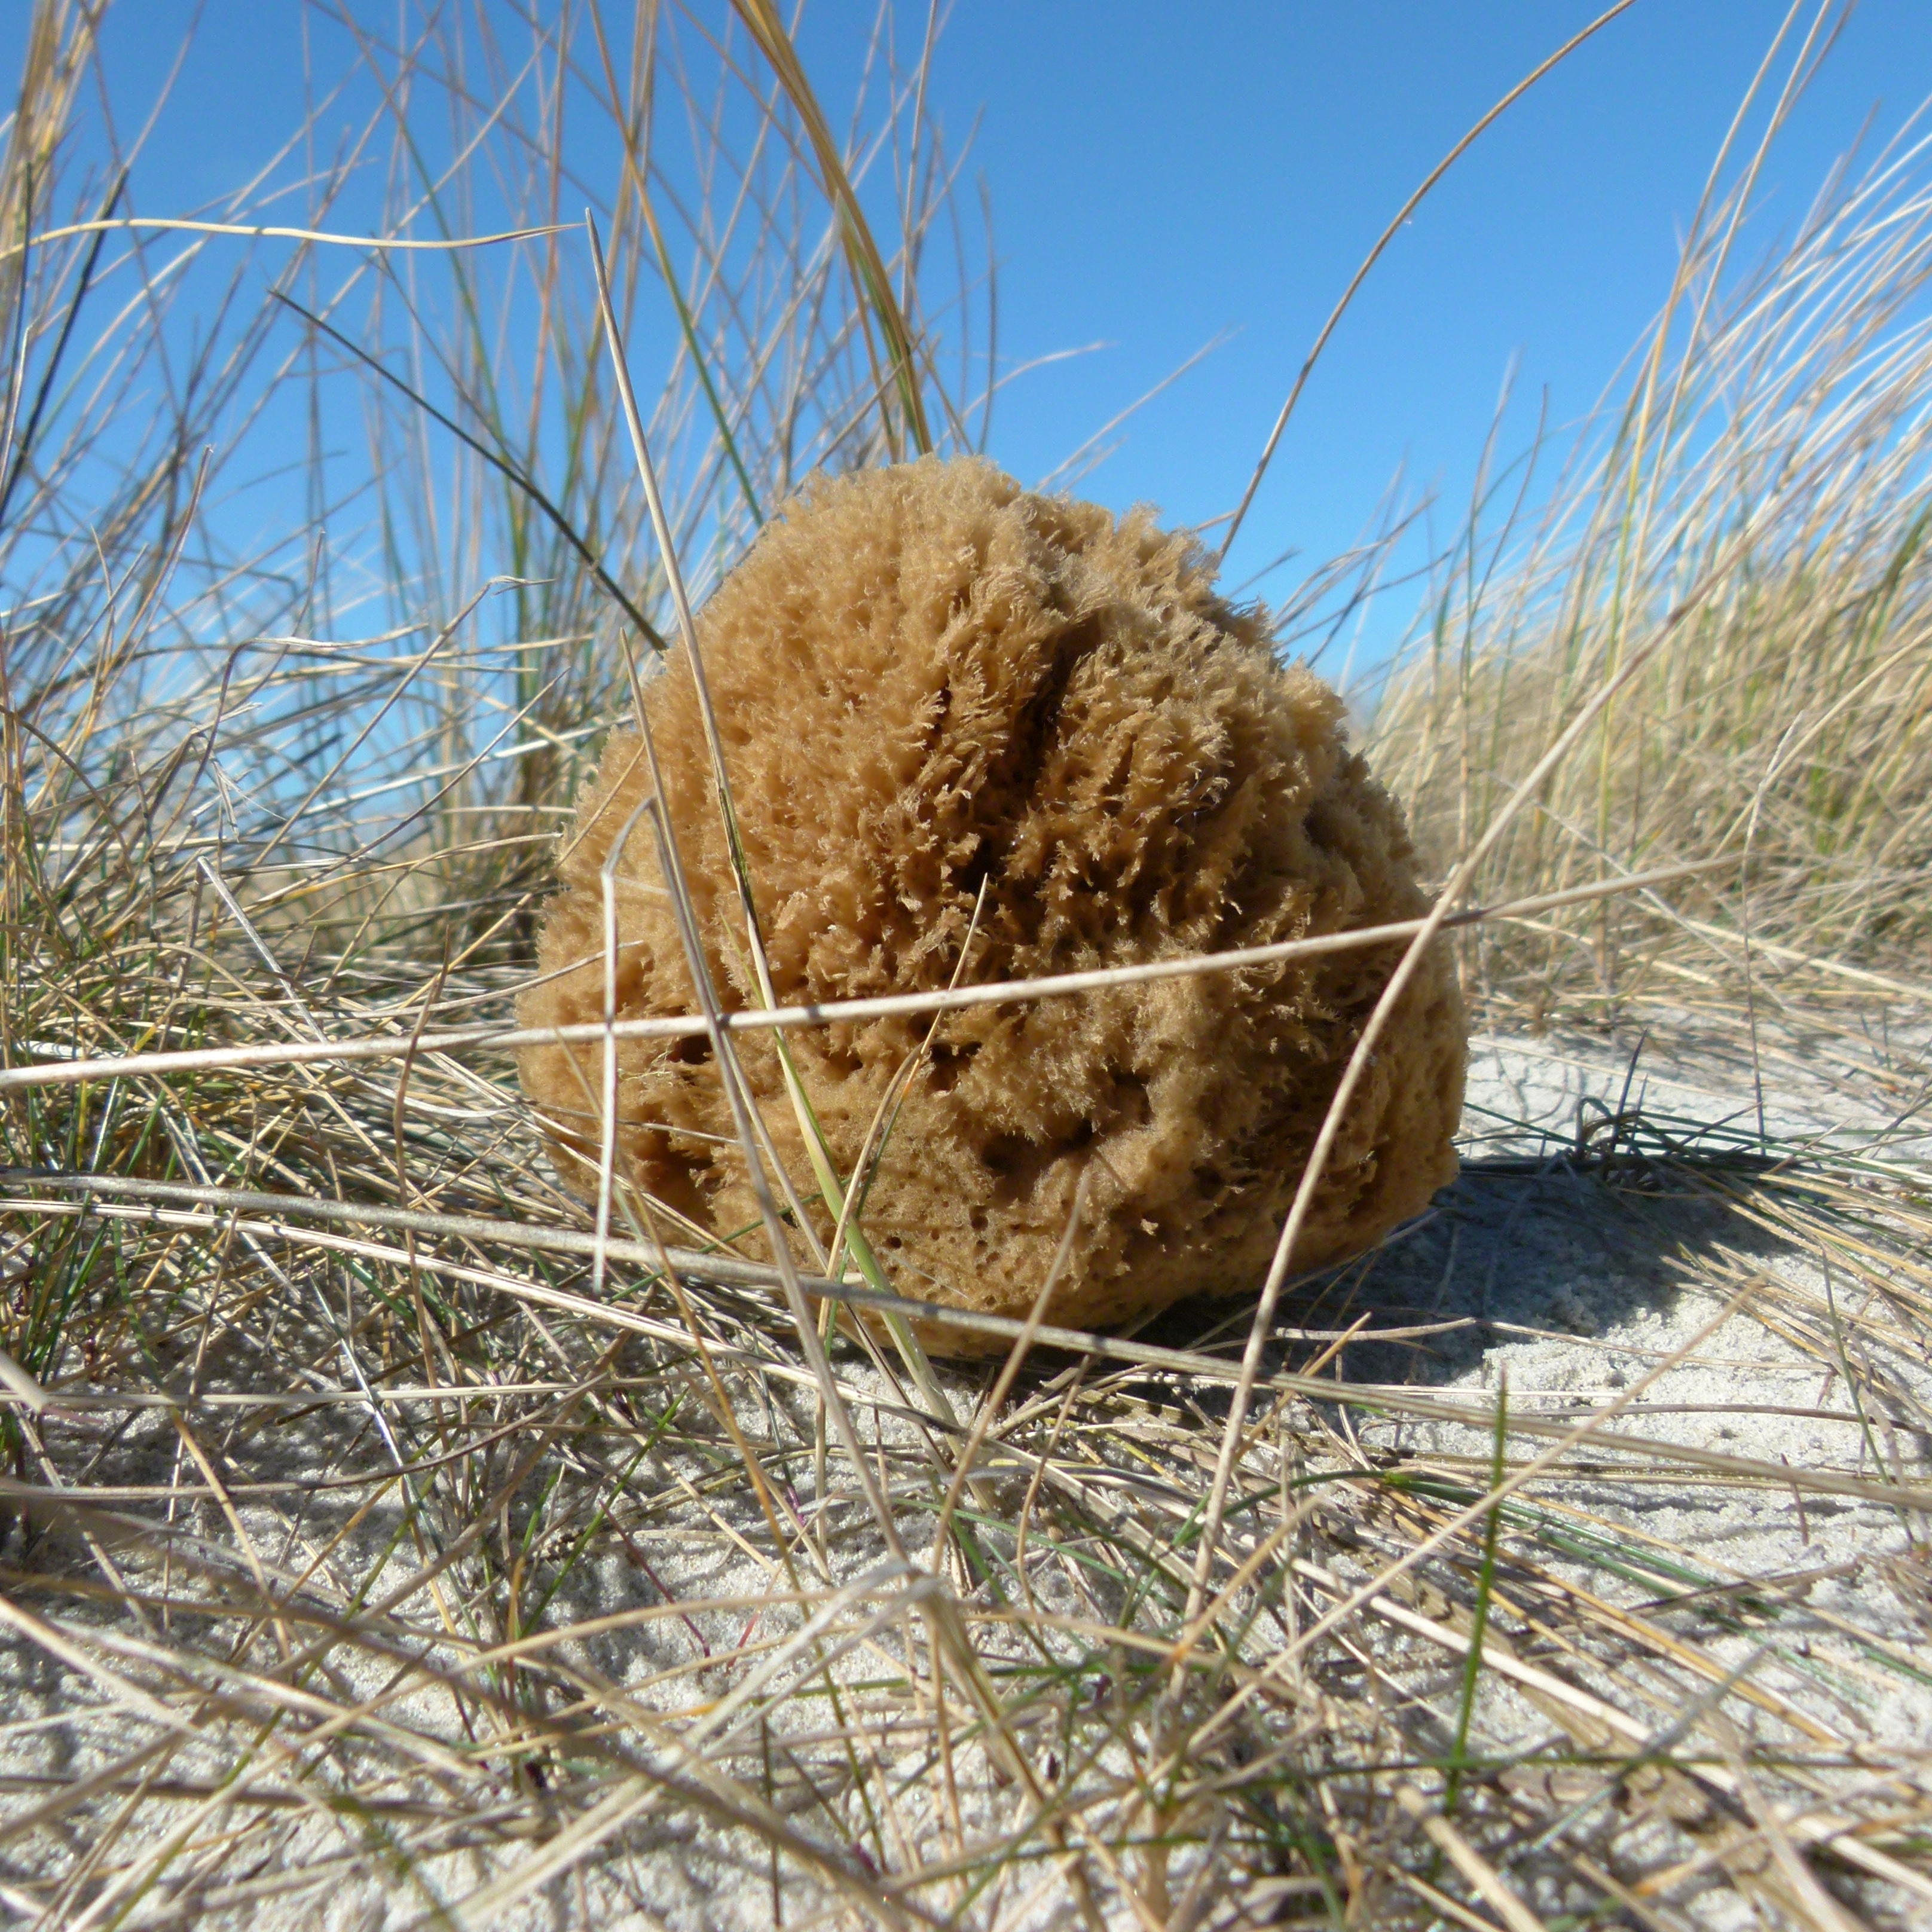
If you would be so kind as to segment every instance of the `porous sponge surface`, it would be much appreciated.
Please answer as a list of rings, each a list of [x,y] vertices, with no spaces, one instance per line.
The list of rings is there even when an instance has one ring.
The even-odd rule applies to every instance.
[[[933,460],[820,482],[769,526],[700,615],[700,642],[777,995],[786,1004],[942,988],[954,974],[983,880],[986,899],[965,970],[971,981],[1024,978],[1264,944],[1418,916],[1427,909],[1400,811],[1346,744],[1340,699],[1307,669],[1276,664],[1261,616],[1216,597],[1207,560],[1190,539],[1084,503],[1028,493],[987,462]],[[896,1119],[863,1211],[869,1238],[907,1294],[1011,1316],[1031,1309],[1087,1175],[1088,1198],[1048,1319],[1088,1328],[1120,1324],[1190,1295],[1257,1286],[1342,1068],[1400,952],[1399,946],[950,1014]],[[1326,1167],[1295,1262],[1309,1266],[1370,1246],[1453,1175],[1466,1030],[1450,964],[1438,950],[1405,992]],[[759,1221],[708,1044],[632,1040],[618,1050],[619,1172],[699,1228],[731,1236]],[[519,1020],[532,1028],[602,1020],[602,865],[650,784],[639,740],[615,731],[579,804]],[[759,1005],[690,663],[681,650],[644,695],[709,967],[725,1005]],[[842,1174],[850,1174],[889,1085],[930,1024],[920,1016],[795,1030],[790,1050]],[[648,826],[639,822],[616,866],[620,1014],[690,1013],[698,1006]],[[594,1191],[602,1048],[528,1046],[520,1070],[567,1182]],[[778,1153],[817,1211],[816,1193],[770,1036],[740,1035],[741,1060]]]

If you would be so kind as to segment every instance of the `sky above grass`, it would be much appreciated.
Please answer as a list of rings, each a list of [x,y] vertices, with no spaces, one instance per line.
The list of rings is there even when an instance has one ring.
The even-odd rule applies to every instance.
[[[1040,481],[1208,344],[1220,344],[1100,442],[1076,488],[1115,507],[1150,501],[1170,519],[1198,524],[1232,508],[1300,360],[1364,253],[1408,194],[1475,119],[1595,12],[1569,0],[956,0],[943,30],[929,96],[956,147],[971,133],[967,195],[983,179],[993,215],[1001,368],[1082,350],[1012,380],[994,406],[990,451],[1025,482]],[[1677,244],[1734,112],[1784,14],[1778,0],[1640,0],[1486,131],[1397,238],[1338,331],[1305,396],[1230,561],[1235,584],[1292,549],[1298,561],[1261,586],[1278,597],[1302,567],[1354,544],[1394,491],[1408,504],[1433,496],[1437,536],[1455,529],[1508,373],[1516,370],[1501,447],[1520,452],[1544,409],[1558,443],[1597,404],[1666,291]],[[243,182],[302,116],[304,10],[297,0],[120,0],[105,33],[110,82],[127,106],[151,98],[192,20],[200,27],[137,179],[143,213],[190,209]],[[1919,0],[1867,0],[1851,16],[1766,169],[1758,229],[1766,242],[1796,221],[1837,155],[1892,133],[1932,90],[1932,17]],[[845,98],[873,14],[860,0],[821,0],[806,9],[800,44],[825,99]],[[1414,610],[1414,590],[1392,592],[1366,640],[1372,656]],[[16,73],[26,6],[0,8],[0,56]],[[923,31],[926,8],[908,0],[898,16],[902,50]]]
[[[1144,499],[1192,523],[1232,508],[1302,358],[1364,254],[1417,184],[1490,106],[1600,10],[1564,0],[1172,5],[1126,0],[1111,7],[963,5],[952,16],[940,70],[946,115],[956,125],[984,103],[976,150],[989,184],[1002,267],[1001,337],[1016,358],[1097,340],[1107,347],[1019,380],[996,411],[992,446],[1019,476],[1034,479],[1223,331],[1233,337],[1130,419],[1082,489],[1114,506]],[[1230,562],[1237,581],[1292,546],[1317,560],[1357,542],[1398,477],[1405,499],[1436,493],[1438,534],[1456,526],[1508,371],[1517,370],[1502,448],[1513,454],[1531,440],[1544,402],[1558,435],[1591,412],[1666,294],[1678,247],[1730,123],[1784,15],[1781,0],[1639,0],[1489,128],[1396,237],[1339,328],[1305,393]],[[1861,137],[1894,130],[1932,90],[1932,12],[1879,0],[1856,11],[1769,159],[1759,226],[1766,241],[1796,220],[1836,158]],[[1414,610],[1413,595],[1394,594],[1380,630]]]

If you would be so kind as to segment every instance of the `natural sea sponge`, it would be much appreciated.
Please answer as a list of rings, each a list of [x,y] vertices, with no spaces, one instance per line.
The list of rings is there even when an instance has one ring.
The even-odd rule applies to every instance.
[[[942,988],[953,975],[983,881],[986,901],[966,970],[972,981],[1024,978],[1234,948],[1416,917],[1427,908],[1400,811],[1345,743],[1340,700],[1306,668],[1278,665],[1261,614],[1222,601],[1198,547],[1133,515],[1026,491],[985,461],[928,460],[818,482],[766,529],[700,614],[699,637],[777,997],[786,1004]],[[904,1293],[1006,1315],[1030,1310],[1087,1175],[1088,1200],[1048,1318],[1084,1328],[1124,1323],[1190,1295],[1257,1286],[1343,1066],[1402,949],[1384,947],[949,1015],[896,1119],[863,1210],[866,1232]],[[1370,1246],[1452,1176],[1465,1066],[1466,1024],[1447,952],[1436,950],[1393,1014],[1322,1178],[1296,1264],[1314,1265]],[[758,1213],[708,1043],[634,1040],[619,1048],[619,1172],[695,1226],[727,1237],[758,1227]],[[638,739],[617,730],[579,805],[519,1019],[530,1028],[600,1020],[604,1010],[600,866],[649,786]],[[725,1005],[759,1005],[690,663],[681,650],[643,693],[711,972]],[[929,1024],[921,1016],[796,1030],[790,1049],[843,1177],[858,1159],[884,1094]],[[638,822],[617,868],[618,1010],[625,1016],[698,1010],[647,823]],[[602,1046],[528,1046],[520,1072],[569,1185],[594,1190]],[[818,1200],[770,1034],[740,1035],[742,1064],[778,1152],[816,1214]]]

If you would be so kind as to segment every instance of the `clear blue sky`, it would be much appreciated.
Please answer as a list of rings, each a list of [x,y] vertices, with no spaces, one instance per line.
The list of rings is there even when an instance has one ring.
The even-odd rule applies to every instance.
[[[1232,507],[1302,355],[1366,249],[1412,189],[1472,122],[1598,9],[1550,0],[956,0],[941,41],[932,98],[956,140],[980,117],[973,163],[990,190],[1000,263],[1000,350],[1009,364],[1097,340],[1107,347],[1020,378],[995,410],[992,454],[1033,482],[1219,332],[1234,338],[1137,415],[1082,491],[1115,506],[1150,500],[1174,520],[1200,520]],[[1784,13],[1783,0],[1640,0],[1486,134],[1398,238],[1340,331],[1308,392],[1235,554],[1234,580],[1292,544],[1312,560],[1347,547],[1362,531],[1400,470],[1412,494],[1434,487],[1453,528],[1510,358],[1521,361],[1510,448],[1528,435],[1543,389],[1558,427],[1588,411],[1666,292],[1676,244],[1730,117]],[[190,207],[236,184],[301,116],[299,0],[207,0],[188,77],[140,177],[142,212]],[[1870,115],[1888,132],[1932,92],[1932,10],[1921,0],[1864,0],[1799,111],[1768,173],[1765,236],[1791,220]],[[148,98],[194,9],[184,0],[119,0],[105,32],[111,80],[127,105]],[[828,101],[839,100],[872,17],[869,0],[818,0],[807,7],[800,44]],[[0,8],[0,57],[17,73],[25,0]],[[924,0],[901,0],[902,44],[922,30]]]
[[[1099,339],[1114,346],[1016,384],[995,423],[996,452],[1022,476],[1036,476],[1225,328],[1240,334],[1136,416],[1118,452],[1082,487],[1113,505],[1145,498],[1190,522],[1231,508],[1302,357],[1374,238],[1430,170],[1494,101],[1601,9],[1570,0],[1298,0],[1297,4],[984,4],[964,0],[952,15],[941,66],[946,114],[958,125],[983,103],[979,154],[990,184],[1004,272],[1003,336],[1017,358]],[[1678,242],[1731,118],[1784,14],[1784,0],[1639,0],[1489,129],[1396,239],[1340,327],[1300,404],[1232,562],[1236,579],[1292,544],[1322,558],[1354,542],[1400,468],[1412,490],[1435,485],[1454,528],[1511,358],[1520,359],[1512,449],[1528,438],[1545,386],[1555,425],[1588,412],[1666,295]],[[1845,30],[1772,159],[1763,233],[1792,220],[1872,112],[1890,130],[1932,92],[1932,10],[1918,0],[1866,0]]]

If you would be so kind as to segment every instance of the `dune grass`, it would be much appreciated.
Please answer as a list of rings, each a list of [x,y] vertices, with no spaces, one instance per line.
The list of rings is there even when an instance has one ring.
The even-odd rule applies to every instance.
[[[922,10],[879,17],[854,100],[813,94],[778,12],[572,9],[564,28],[506,9],[350,14],[311,92],[363,117],[340,153],[287,152],[214,226],[524,239],[404,253],[251,234],[142,230],[139,160],[90,92],[93,16],[42,0],[0,180],[0,322],[12,345],[0,476],[0,1904],[10,1923],[1672,1926],[1721,1910],[1829,1928],[1912,1924],[1932,1907],[1925,1764],[1861,1730],[1873,1706],[1928,1688],[1902,1624],[1932,1612],[1922,1381],[1932,1314],[1932,1187],[1898,1137],[1778,1138],[1628,1105],[1574,1142],[1490,1161],[1487,1185],[1587,1190],[1658,1236],[1701,1331],[1556,1407],[1526,1391],[1432,1387],[1419,1363],[1485,1318],[1396,1306],[1360,1267],[1130,1336],[1048,1330],[982,1370],[931,1365],[826,1311],[864,1288],[773,1267],[762,1243],[700,1244],[648,1203],[588,1214],[552,1180],[502,1037],[555,838],[602,732],[770,507],[814,468],[977,446],[993,404],[993,289],[930,122]],[[1691,238],[1606,446],[1585,455],[1528,544],[1513,477],[1443,567],[1433,632],[1385,698],[1377,755],[1413,798],[1445,875],[1462,865],[1460,906],[1561,897],[1464,929],[1465,970],[1493,1023],[1760,1034],[1760,1060],[1820,1037],[1907,1110],[1917,1081],[1928,855],[1922,157],[1836,184],[1798,238],[1749,274],[1747,166]],[[1728,1569],[1643,1525],[1630,1499],[1686,1493],[1880,1511],[1897,1533],[1869,1595]],[[1786,1466],[1644,1414],[1676,1358],[1720,1356],[1749,1326],[1816,1370],[1796,1403],[1837,1433],[1816,1462]],[[577,212],[593,203],[640,433],[663,482],[658,542]]]
[[[1442,865],[1471,847],[1586,695],[1616,676],[1682,604],[1694,607],[1517,815],[1477,874],[1478,896],[1491,900],[1678,863],[1708,863],[1700,882],[1669,897],[1634,892],[1552,920],[1496,922],[1468,946],[1471,982],[1502,1011],[1610,1024],[1685,1007],[1718,1022],[1742,1012],[1753,986],[1775,1012],[1796,998],[1814,1020],[1849,999],[1920,992],[1932,935],[1924,886],[1932,861],[1932,678],[1927,542],[1932,512],[1924,398],[1931,362],[1932,208],[1917,128],[1828,182],[1792,233],[1766,244],[1754,224],[1750,190],[1790,101],[1780,99],[1758,146],[1714,176],[1654,328],[1540,510],[1524,515],[1525,484],[1541,450],[1501,474],[1486,465],[1467,525],[1438,566],[1426,640],[1397,666],[1376,717],[1375,752]]]

